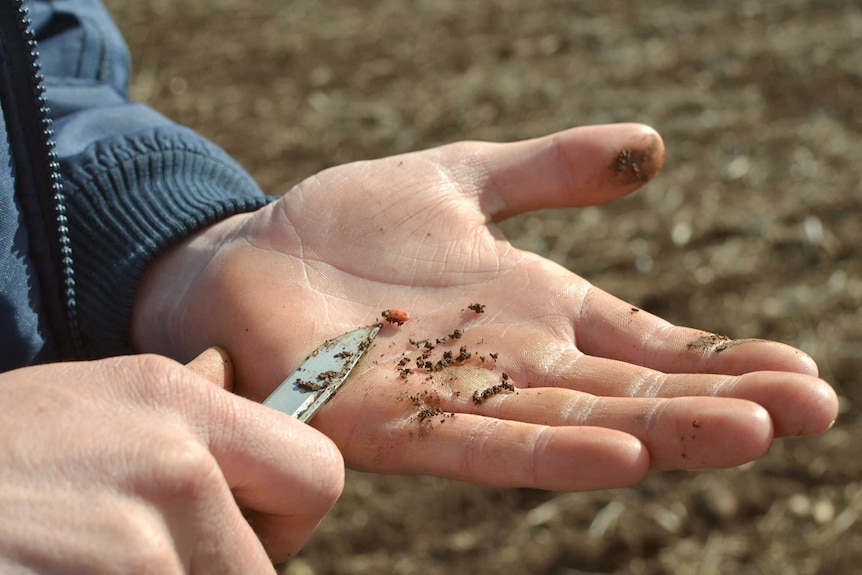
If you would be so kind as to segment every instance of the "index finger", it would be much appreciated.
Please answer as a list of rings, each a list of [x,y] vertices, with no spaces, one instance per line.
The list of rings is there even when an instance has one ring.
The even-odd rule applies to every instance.
[[[590,286],[580,303],[580,310],[576,316],[575,331],[576,344],[579,350],[589,355],[617,360],[668,373],[708,373],[728,375],[738,375],[755,371],[783,371],[818,376],[818,368],[812,358],[800,350],[778,342],[752,339],[734,340],[722,335],[674,325],[643,310],[638,309],[598,288]]]

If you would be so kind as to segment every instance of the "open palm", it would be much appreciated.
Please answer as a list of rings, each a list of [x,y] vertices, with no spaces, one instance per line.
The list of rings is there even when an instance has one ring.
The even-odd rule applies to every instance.
[[[834,392],[816,376],[816,366],[802,352],[775,342],[730,340],[689,328],[677,327],[602,292],[577,275],[537,255],[513,248],[494,223],[533,209],[599,204],[633,191],[659,171],[664,153],[659,136],[641,125],[618,125],[576,129],[511,145],[465,142],[421,152],[329,169],[301,183],[283,199],[255,213],[236,216],[199,233],[161,259],[148,274],[136,311],[135,338],[141,348],[188,360],[209,344],[224,347],[235,361],[237,392],[262,401],[319,343],[356,327],[381,321],[381,311],[392,307],[408,310],[411,317],[403,326],[386,325],[344,388],[312,423],[333,439],[353,468],[382,472],[427,473],[485,484],[567,490],[606,488],[636,483],[648,469],[734,466],[764,454],[774,436],[818,433],[828,428],[838,409]]]

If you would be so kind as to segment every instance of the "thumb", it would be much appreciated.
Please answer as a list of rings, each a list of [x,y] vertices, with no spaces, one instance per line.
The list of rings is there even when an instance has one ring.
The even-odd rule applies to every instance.
[[[186,365],[187,368],[227,391],[231,391],[234,383],[233,378],[233,369],[231,360],[226,351],[218,347],[210,347],[203,352]]]
[[[495,222],[535,209],[585,206],[605,203],[636,190],[655,176],[663,165],[665,150],[661,137],[650,127],[638,124],[613,124],[609,125],[580,127],[534,139],[506,144],[480,144],[479,153],[483,156],[489,179],[496,184],[487,189],[483,204],[489,207],[489,214]]]

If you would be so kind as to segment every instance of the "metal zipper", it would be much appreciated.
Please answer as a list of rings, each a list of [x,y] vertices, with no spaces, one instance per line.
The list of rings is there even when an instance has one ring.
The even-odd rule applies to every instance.
[[[41,274],[53,276],[59,281],[61,305],[56,304],[56,294],[46,294],[43,288],[43,305],[49,309],[49,323],[52,329],[57,349],[64,358],[83,357],[83,345],[78,318],[74,266],[66,210],[66,199],[60,175],[60,167],[56,151],[50,111],[45,93],[44,76],[41,71],[38,49],[28,10],[23,0],[12,0],[12,6],[21,36],[31,94],[23,94],[16,98],[17,111],[21,116],[21,123],[25,132],[33,183],[38,193],[40,209],[51,246],[51,262],[34,262]],[[18,94],[17,86],[10,86],[11,90]]]

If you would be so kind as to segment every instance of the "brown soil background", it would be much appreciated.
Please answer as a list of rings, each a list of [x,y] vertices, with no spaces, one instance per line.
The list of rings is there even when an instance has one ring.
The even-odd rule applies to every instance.
[[[768,457],[737,470],[652,474],[638,488],[579,494],[489,489],[427,477],[389,477],[350,473],[345,494],[302,554],[283,569],[286,574],[535,574],[628,573],[841,574],[862,572],[862,93],[862,10],[855,0],[604,1],[458,0],[321,1],[227,0],[112,0],[108,2],[131,45],[136,69],[132,95],[208,136],[237,157],[270,193],[284,193],[296,182],[327,166],[413,150],[462,139],[514,140],[585,124],[633,120],[652,125],[662,133],[669,151],[663,172],[641,192],[608,206],[525,215],[504,225],[514,242],[559,262],[620,297],[671,320],[736,337],[766,337],[797,345],[812,354],[842,397],[842,414],[834,429],[821,437],[777,442]]]

